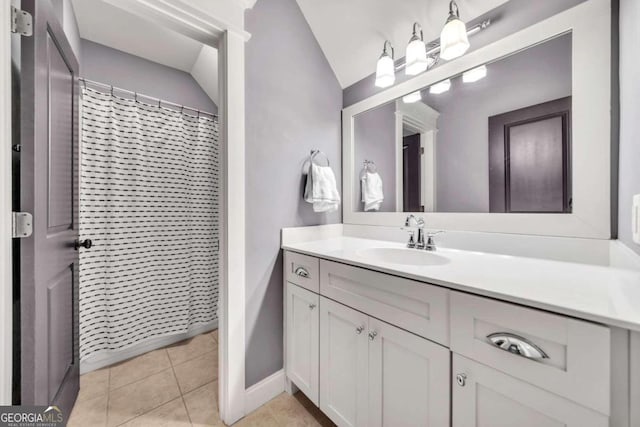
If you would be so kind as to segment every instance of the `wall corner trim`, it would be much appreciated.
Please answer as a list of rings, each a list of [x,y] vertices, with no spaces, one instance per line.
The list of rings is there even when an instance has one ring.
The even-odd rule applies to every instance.
[[[261,381],[246,389],[245,406],[245,415],[249,414],[261,406],[285,391],[285,376],[284,369],[281,369]]]

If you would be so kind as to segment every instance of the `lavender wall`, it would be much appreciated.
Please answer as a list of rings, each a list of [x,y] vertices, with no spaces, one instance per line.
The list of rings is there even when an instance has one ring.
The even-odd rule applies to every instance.
[[[82,55],[80,59],[81,76],[96,81],[189,107],[212,113],[217,113],[217,107],[201,88],[189,73],[147,60],[110,47],[82,39],[81,44]]]
[[[354,138],[355,142],[354,153],[355,166],[354,171],[354,181],[353,204],[357,211],[364,211],[363,207],[359,177],[362,170],[364,159],[375,162],[379,174],[383,182],[383,189],[384,199],[379,212],[396,212],[395,196],[396,198],[395,175],[396,171],[395,158],[396,154],[395,149],[395,101],[387,104],[360,114],[354,118]]]
[[[619,189],[618,238],[640,255],[640,245],[633,242],[631,226],[632,196],[640,193],[640,168],[638,164],[640,160],[640,126],[639,122],[640,114],[640,56],[638,52],[638,43],[640,39],[640,28],[638,24],[640,20],[640,2],[636,0],[620,0],[619,26],[620,44],[620,61],[619,65],[620,87],[620,142]]]
[[[519,0],[511,0],[506,3],[483,15],[468,22],[469,27],[488,19],[492,19],[492,25],[486,30],[475,35],[470,39],[471,43],[470,52],[507,36],[585,1],[584,0],[541,1]],[[366,98],[380,91],[381,89],[374,87],[375,73],[344,89],[343,104],[346,107]],[[410,79],[402,72],[396,74],[396,84]],[[396,46],[396,52],[404,51],[404,46],[400,47]],[[461,2],[461,8],[462,17],[465,18],[463,5]],[[372,62],[372,72],[376,62]]]
[[[321,149],[328,156],[339,184],[341,180],[341,124],[342,90],[295,0],[260,0],[245,16],[245,28],[252,36],[246,46],[246,201],[247,207],[246,224],[246,386],[249,387],[283,367],[282,347],[283,337],[282,324],[282,255],[280,249],[280,229],[284,227],[337,223],[341,222],[341,213],[317,214],[302,199],[302,182],[301,167],[311,148]]]

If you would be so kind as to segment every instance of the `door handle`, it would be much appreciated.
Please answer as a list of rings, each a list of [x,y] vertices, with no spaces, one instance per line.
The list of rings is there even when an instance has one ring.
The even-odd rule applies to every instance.
[[[487,338],[492,345],[500,349],[528,359],[535,360],[548,359],[549,357],[542,349],[532,342],[525,338],[517,335],[505,332],[498,332],[487,335]]]
[[[376,338],[377,334],[378,334],[377,331],[374,331],[370,332],[368,336],[369,336],[369,340],[372,341]]]
[[[92,246],[92,242],[90,239],[86,239],[82,241],[81,242],[78,238],[74,243],[74,247],[76,251],[77,250],[81,247],[85,248],[86,249],[90,249]]]

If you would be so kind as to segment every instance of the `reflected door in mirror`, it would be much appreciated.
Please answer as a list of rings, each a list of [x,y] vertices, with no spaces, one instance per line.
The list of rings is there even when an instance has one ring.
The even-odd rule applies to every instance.
[[[570,123],[571,97],[567,97],[494,116],[489,118],[490,190],[490,211],[512,213],[571,213],[570,156]]]
[[[424,208],[421,201],[421,188],[422,172],[421,168],[422,156],[422,152],[420,138],[420,134],[414,134],[403,137],[403,212],[423,212]]]

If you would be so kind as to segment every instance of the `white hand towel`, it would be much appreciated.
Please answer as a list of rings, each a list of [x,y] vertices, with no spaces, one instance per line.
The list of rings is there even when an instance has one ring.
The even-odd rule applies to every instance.
[[[364,211],[379,210],[384,199],[382,179],[378,173],[371,173],[367,171],[363,175],[361,180],[362,190],[362,201],[364,204]]]
[[[312,163],[309,171],[310,175],[312,191],[311,196],[314,212],[332,212],[338,209],[340,202],[340,196],[338,192],[335,176],[331,168],[326,166],[319,166]]]

